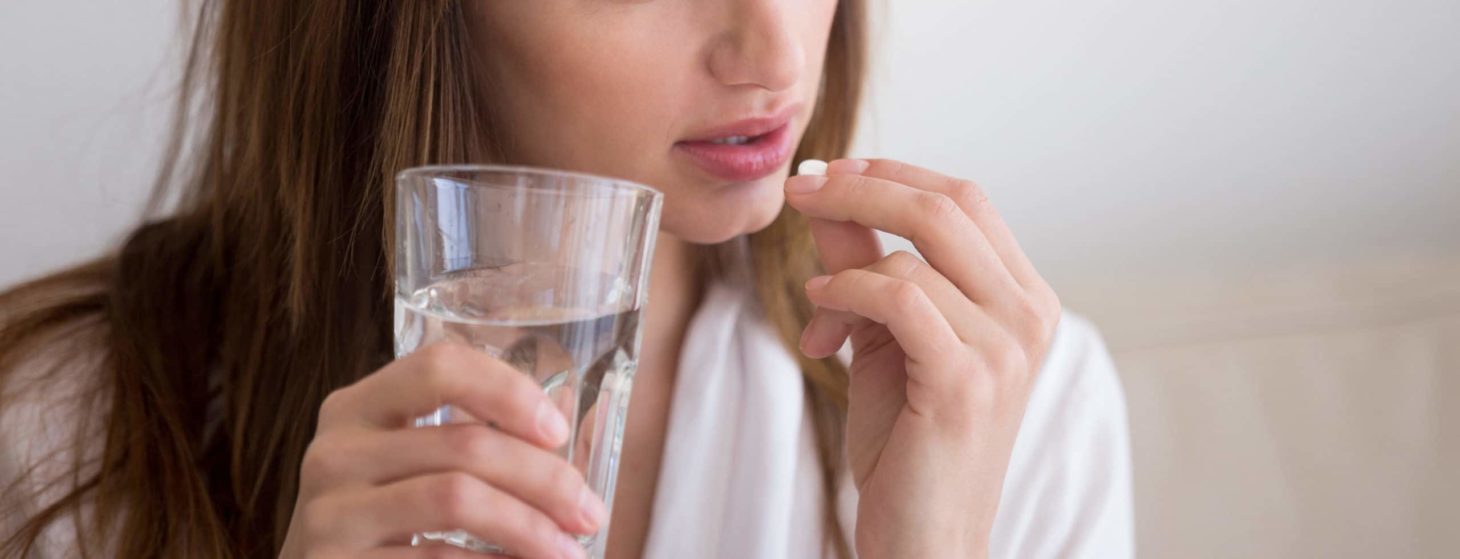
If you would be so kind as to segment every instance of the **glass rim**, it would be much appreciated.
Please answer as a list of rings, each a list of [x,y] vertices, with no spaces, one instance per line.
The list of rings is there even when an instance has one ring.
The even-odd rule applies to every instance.
[[[484,174],[488,173],[517,174],[541,177],[560,177],[573,178],[608,184],[615,190],[647,195],[652,198],[663,197],[662,191],[647,185],[626,179],[596,174],[522,165],[484,164],[435,164],[406,168],[396,175],[397,188],[407,187],[407,180],[438,177],[443,178],[453,178],[451,174]],[[473,184],[463,184],[469,188],[516,188],[523,185]],[[538,185],[530,186],[535,189],[542,188]],[[558,189],[543,189],[558,191]]]

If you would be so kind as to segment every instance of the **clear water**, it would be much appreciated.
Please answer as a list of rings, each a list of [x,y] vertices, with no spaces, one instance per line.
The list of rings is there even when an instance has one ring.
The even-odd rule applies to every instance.
[[[537,381],[570,421],[571,435],[559,454],[582,472],[590,487],[606,502],[611,504],[636,358],[638,309],[623,309],[617,300],[626,292],[605,279],[585,277],[569,269],[533,268],[482,270],[460,273],[406,297],[398,297],[396,307],[396,353],[399,357],[438,340],[452,338],[505,361]],[[419,534],[415,539],[443,542],[480,552],[511,553],[461,531]],[[415,421],[418,427],[476,420],[449,405]],[[601,557],[609,528],[604,525],[596,535],[579,537],[589,557]],[[599,299],[607,302],[589,307],[552,306],[552,299]],[[562,290],[575,287],[570,298]]]

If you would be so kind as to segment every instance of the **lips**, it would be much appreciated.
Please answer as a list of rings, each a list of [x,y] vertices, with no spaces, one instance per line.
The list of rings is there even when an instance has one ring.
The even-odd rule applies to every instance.
[[[689,140],[677,142],[674,146],[674,151],[689,160],[708,174],[727,181],[740,182],[754,181],[774,173],[787,163],[792,154],[791,124],[799,106],[793,104],[769,116],[741,120],[694,133]]]

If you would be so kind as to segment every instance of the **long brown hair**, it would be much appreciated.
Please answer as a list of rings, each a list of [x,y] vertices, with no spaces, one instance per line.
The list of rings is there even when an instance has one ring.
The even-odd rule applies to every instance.
[[[82,553],[138,557],[273,557],[283,542],[297,492],[299,462],[312,435],[318,407],[327,393],[352,382],[390,360],[390,197],[384,194],[399,169],[429,163],[501,160],[489,112],[481,103],[460,0],[204,0],[191,7],[195,26],[178,104],[176,133],[153,194],[153,219],[132,232],[117,250],[98,260],[18,286],[0,297],[0,381],[8,380],[27,354],[63,348],[68,332],[95,326],[103,355],[96,392],[105,442],[97,464],[76,463],[64,497],[46,505],[0,546],[0,555],[27,555],[48,525],[69,514],[76,518]],[[829,544],[848,557],[846,538],[835,519],[835,483],[846,404],[847,373],[836,359],[810,360],[796,352],[797,337],[812,311],[799,286],[819,269],[807,226],[800,214],[784,209],[771,226],[749,237],[756,293],[767,316],[802,366],[817,425]],[[796,159],[844,156],[853,134],[864,69],[865,17],[861,0],[841,0],[834,17],[819,100]],[[82,503],[93,507],[85,519],[77,511]]]

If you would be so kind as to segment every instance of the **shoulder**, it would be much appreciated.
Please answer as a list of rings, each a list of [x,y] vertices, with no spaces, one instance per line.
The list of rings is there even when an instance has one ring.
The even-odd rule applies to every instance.
[[[105,414],[111,402],[106,378],[108,328],[100,312],[50,312],[61,308],[74,297],[59,296],[50,307],[41,304],[15,313],[13,305],[0,320],[0,327],[5,328],[0,358],[0,508],[8,512],[0,517],[0,544],[17,531],[20,524],[70,492],[79,481],[95,472],[104,440]],[[39,543],[42,557],[70,547],[71,535],[58,521],[45,531]],[[31,322],[32,317],[49,318]]]
[[[994,557],[1120,557],[1133,555],[1132,508],[1129,436],[1124,395],[1116,369],[1098,329],[1087,318],[1067,310],[1062,315],[1031,394],[1009,467],[991,545]]]

